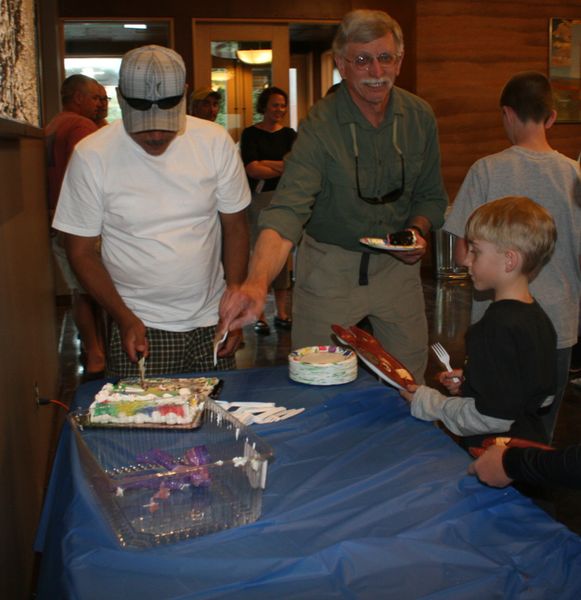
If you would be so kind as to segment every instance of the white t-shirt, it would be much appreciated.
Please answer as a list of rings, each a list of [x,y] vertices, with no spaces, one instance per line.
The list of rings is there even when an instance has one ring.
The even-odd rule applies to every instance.
[[[102,259],[119,293],[127,305],[147,326],[170,331],[187,331],[197,327],[213,325],[217,322],[219,301],[225,286],[221,261],[221,228],[219,213],[237,213],[249,205],[250,194],[244,169],[239,154],[226,130],[215,123],[188,117],[185,133],[177,136],[161,156],[151,156],[129,137],[120,121],[103,128],[77,145],[66,172],[53,224],[56,229],[79,236],[102,236]]]
[[[576,343],[578,334],[579,300],[581,289],[581,272],[579,264],[581,253],[581,181],[578,163],[556,151],[538,152],[517,146],[513,146],[503,151],[480,159],[470,169],[459,191],[443,229],[464,239],[466,220],[475,209],[489,201],[512,195],[527,196],[547,209],[555,220],[557,229],[557,242],[553,256],[530,285],[531,292],[550,318],[558,335],[558,348],[568,348]],[[472,306],[472,322],[480,320],[490,301],[482,299],[483,294],[476,294]]]

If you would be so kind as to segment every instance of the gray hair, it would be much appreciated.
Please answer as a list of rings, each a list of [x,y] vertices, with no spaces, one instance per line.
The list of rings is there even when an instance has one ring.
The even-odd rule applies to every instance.
[[[403,52],[404,47],[403,34],[400,25],[390,16],[384,11],[364,9],[359,9],[347,13],[343,19],[338,29],[333,42],[333,52],[337,55],[342,55],[347,43],[367,43],[373,41],[386,35],[392,32],[398,53]]]

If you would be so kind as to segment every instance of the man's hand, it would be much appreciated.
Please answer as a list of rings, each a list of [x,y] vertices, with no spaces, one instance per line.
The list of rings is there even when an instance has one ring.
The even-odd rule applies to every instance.
[[[125,321],[118,323],[120,331],[122,346],[132,362],[136,363],[138,360],[137,352],[142,353],[144,357],[148,357],[149,351],[148,342],[146,336],[146,328],[142,321],[134,315]]]
[[[245,284],[238,288],[227,288],[222,297],[220,302],[219,313],[220,318],[217,326],[217,330],[222,331],[228,330],[232,332],[241,328],[245,325],[255,322],[263,312],[266,298],[266,291],[250,284]]]
[[[488,485],[495,487],[505,487],[514,481],[508,477],[504,469],[502,460],[504,453],[507,449],[505,446],[495,445],[491,445],[479,458],[469,465],[467,473],[478,476],[479,480]]]
[[[229,331],[228,335],[224,343],[219,347],[217,355],[220,357],[226,357],[231,356],[235,353],[239,346],[242,339],[243,335],[242,329],[234,329],[236,330]]]
[[[416,239],[416,244],[419,248],[409,251],[403,251],[391,252],[392,255],[407,264],[414,264],[420,260],[426,254],[427,248],[427,242],[420,234],[416,229],[411,229],[415,233]]]

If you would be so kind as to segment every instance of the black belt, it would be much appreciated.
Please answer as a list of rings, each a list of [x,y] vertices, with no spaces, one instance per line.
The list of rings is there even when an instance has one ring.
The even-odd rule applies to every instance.
[[[370,253],[365,252],[361,254],[361,259],[359,269],[359,286],[368,286],[368,269],[370,257]]]

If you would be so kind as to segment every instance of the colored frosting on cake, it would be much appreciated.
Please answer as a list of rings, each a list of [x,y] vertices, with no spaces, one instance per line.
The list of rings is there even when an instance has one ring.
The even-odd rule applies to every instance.
[[[152,424],[183,425],[192,423],[194,419],[203,409],[203,401],[213,390],[219,381],[217,378],[169,379],[146,380],[144,389],[134,380],[122,380],[115,384],[108,383],[99,391],[89,409],[91,423],[129,424]]]

